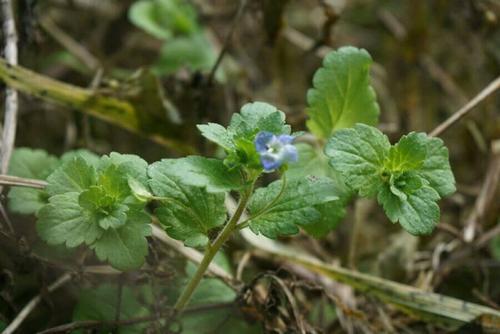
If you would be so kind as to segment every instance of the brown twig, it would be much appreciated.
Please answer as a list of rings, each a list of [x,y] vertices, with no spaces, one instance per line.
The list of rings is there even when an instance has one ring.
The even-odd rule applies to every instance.
[[[239,7],[232,23],[226,36],[222,47],[217,58],[215,63],[212,68],[207,79],[207,86],[211,86],[217,70],[221,62],[227,51],[229,44],[234,32],[236,27],[240,22],[243,13],[245,8],[246,8],[247,0],[241,0]]]
[[[6,89],[5,110],[2,141],[0,162],[0,171],[2,174],[7,173],[14,145],[17,125],[18,101],[18,95],[15,89],[8,87]],[[4,50],[6,62],[10,65],[17,65],[18,61],[17,39],[17,35],[13,11],[11,0],[0,0],[0,6],[3,22],[3,32],[5,40],[5,46]],[[2,187],[0,185],[0,192]]]
[[[16,317],[2,333],[3,334],[10,334],[14,333],[21,324],[26,318],[41,301],[42,299],[42,294],[38,294],[38,295],[32,298],[18,314]],[[47,288],[47,292],[49,293],[54,291],[66,283],[71,279],[71,273],[66,273],[58,279]]]
[[[27,187],[41,189],[45,188],[47,186],[47,182],[46,181],[34,179],[24,178],[8,175],[0,175],[0,185],[17,186]]]
[[[445,121],[432,130],[429,135],[435,137],[439,136],[447,130],[454,124],[469,113],[471,111],[481,102],[500,88],[500,77],[498,77],[489,84],[471,100],[465,105],[461,108]]]
[[[56,25],[50,18],[45,17],[40,20],[40,24],[44,30],[48,33],[62,46],[66,49],[91,71],[95,71],[101,67],[99,60],[91,53],[87,49],[81,45],[63,30]]]

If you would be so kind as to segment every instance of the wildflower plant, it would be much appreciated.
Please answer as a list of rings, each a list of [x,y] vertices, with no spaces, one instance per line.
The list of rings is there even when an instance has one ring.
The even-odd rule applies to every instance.
[[[163,160],[149,164],[137,156],[114,153],[100,157],[85,151],[70,153],[59,159],[37,150],[20,149],[15,152],[10,173],[21,177],[46,179],[49,185],[43,190],[13,188],[9,194],[11,209],[22,213],[34,213],[38,216],[37,230],[40,237],[49,244],[69,247],[85,246],[94,251],[98,258],[123,271],[141,268],[148,252],[148,239],[153,221],[159,223],[170,237],[181,241],[187,246],[204,250],[204,257],[177,300],[174,308],[179,312],[184,309],[213,259],[233,233],[246,228],[270,238],[296,234],[302,229],[315,237],[321,237],[333,229],[343,217],[346,206],[355,195],[374,198],[381,204],[390,221],[397,222],[412,235],[430,234],[439,220],[438,200],[454,192],[454,180],[448,160],[448,152],[442,141],[422,133],[409,133],[393,145],[376,127],[379,109],[369,78],[371,58],[365,50],[347,47],[328,54],[314,77],[313,87],[307,94],[309,120],[307,126],[314,143],[300,142],[300,133],[293,133],[285,120],[285,114],[270,104],[259,102],[245,104],[231,119],[227,127],[214,123],[198,125],[201,135],[224,150],[225,156],[220,159],[195,156]],[[227,213],[225,201],[232,194],[239,200],[235,211]],[[265,173],[274,173],[275,181],[263,186],[260,177]],[[23,200],[30,204],[21,210]]]

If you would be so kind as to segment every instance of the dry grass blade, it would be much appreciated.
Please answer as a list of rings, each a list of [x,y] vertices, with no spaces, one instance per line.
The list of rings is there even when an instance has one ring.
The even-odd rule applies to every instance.
[[[488,307],[466,302],[462,300],[421,290],[414,287],[403,284],[324,263],[313,257],[272,240],[257,236],[250,231],[246,230],[241,232],[246,240],[259,250],[262,257],[277,259],[302,266],[310,271],[323,276],[346,284],[361,292],[371,295],[385,302],[395,305],[410,315],[422,320],[431,321],[448,329],[455,330],[465,324],[475,322],[485,330],[500,330],[500,312]]]

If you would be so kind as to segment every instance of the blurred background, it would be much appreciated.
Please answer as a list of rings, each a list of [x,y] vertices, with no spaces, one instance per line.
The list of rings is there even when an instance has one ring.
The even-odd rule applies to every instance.
[[[126,100],[136,107],[141,121],[134,133],[79,111],[85,107],[58,100],[57,94],[44,95],[28,87],[21,96],[16,146],[42,148],[55,155],[77,148],[86,148],[100,154],[115,151],[140,155],[149,162],[194,153],[215,157],[223,153],[202,139],[194,125],[210,121],[227,125],[231,115],[248,101],[266,101],[284,111],[294,130],[306,130],[306,93],[324,55],[346,44],[366,49],[373,57],[372,82],[381,108],[380,127],[393,141],[411,131],[429,132],[469,101],[500,74],[500,2],[496,0],[423,0],[418,1],[376,0],[139,0],[18,0],[16,6],[19,40],[19,64],[41,75],[90,90],[101,96]],[[487,99],[465,118],[441,136],[450,151],[450,162],[456,177],[458,192],[441,202],[441,227],[428,237],[416,239],[389,222],[374,201],[356,200],[350,205],[346,216],[335,230],[322,239],[313,239],[304,235],[288,240],[329,263],[336,263],[376,275],[497,308],[500,303],[499,179],[500,175],[500,98],[498,94]],[[3,308],[12,313],[36,292],[54,269],[33,258],[25,259],[18,247],[1,244],[2,296],[12,304]],[[376,301],[357,296],[363,315],[352,321],[364,324],[382,322]],[[16,227],[30,249],[35,246],[34,218],[15,216]],[[420,332],[440,332],[431,325],[414,325],[399,314],[386,310],[398,333],[406,326]],[[32,329],[47,320],[56,323],[71,317],[68,312],[39,311],[31,320]],[[312,319],[328,332],[343,331],[336,317],[323,316]],[[236,242],[227,248],[232,264],[240,261],[244,246]],[[74,293],[67,291],[52,298],[72,305]],[[256,261],[250,265],[257,272],[263,269],[277,270],[277,266]],[[353,238],[354,221],[361,223]]]

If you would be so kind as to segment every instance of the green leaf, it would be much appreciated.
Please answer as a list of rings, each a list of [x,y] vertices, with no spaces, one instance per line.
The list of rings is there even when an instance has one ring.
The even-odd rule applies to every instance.
[[[116,202],[114,198],[110,196],[102,186],[92,186],[87,190],[82,192],[79,197],[79,203],[82,208],[86,210],[86,214],[93,223],[97,222],[101,228],[106,230],[109,228],[117,228],[126,223],[128,207],[127,206]]]
[[[155,213],[167,232],[172,238],[183,241],[186,245],[191,247],[204,246],[208,241],[208,233],[210,229],[222,225],[226,219],[226,212],[224,204],[225,197],[224,193],[208,193],[204,188],[186,185],[176,178],[171,176],[166,169],[152,167],[149,173],[151,178],[150,183],[150,187],[155,195],[163,198],[161,206],[156,209]]]
[[[138,27],[152,35],[160,39],[168,39],[175,34],[191,34],[199,29],[196,19],[196,13],[191,5],[182,0],[142,0],[134,3],[131,7],[128,14],[130,21]]]
[[[319,218],[311,223],[307,224],[301,226],[307,233],[316,238],[321,238],[325,236],[330,232],[336,228],[340,222],[345,216],[346,212],[345,205],[346,207],[346,202],[340,199],[332,201],[326,203],[315,205],[314,207],[319,213]]]
[[[73,159],[66,162],[52,173],[47,179],[48,183],[46,190],[49,195],[53,195],[62,194],[70,192],[81,192],[86,189],[95,184],[97,176],[94,167],[88,164],[87,161],[80,157],[74,157]]]
[[[64,194],[51,196],[48,204],[41,208],[38,213],[37,232],[40,237],[50,245],[64,244],[68,247],[75,247],[83,243],[91,244],[102,235],[103,231],[97,224],[89,223],[89,218],[82,209],[79,203],[79,193],[75,192],[69,192]]]
[[[353,128],[338,130],[333,137],[329,140],[325,147],[325,153],[330,159],[331,166],[345,178],[345,182],[353,189],[358,191],[361,196],[371,197],[376,195],[383,183],[381,175],[383,171],[383,165],[390,148],[390,143],[387,137],[375,128],[362,124],[358,124]]]
[[[126,154],[122,154],[115,152],[111,152],[109,156],[105,156],[101,157],[99,164],[99,168],[102,170],[106,170],[110,165],[114,165],[121,170],[117,174],[126,174],[126,176],[131,177],[145,185],[147,184],[148,178],[147,173],[148,163],[137,155]]]
[[[128,184],[134,196],[141,202],[146,202],[150,200],[154,195],[140,182],[133,178],[129,178],[128,180]]]
[[[372,59],[366,50],[352,47],[343,47],[325,56],[322,67],[316,71],[313,80],[313,88],[308,91],[307,97],[308,107],[307,112],[310,118],[307,125],[311,132],[322,138],[327,138],[339,129],[351,127],[357,123],[363,123],[371,125],[376,125],[378,121],[379,111],[375,93],[370,84],[369,70],[372,63]]]
[[[500,260],[500,236],[497,235],[497,236],[493,238],[490,242],[490,248],[494,259],[499,260]],[[500,223],[500,219],[498,223],[499,225]]]
[[[425,141],[427,140],[426,134],[413,132],[407,135],[402,136],[398,143],[390,148],[386,159],[384,163],[385,168],[393,172],[415,170],[421,168],[427,155],[427,149]]]
[[[405,230],[412,234],[427,234],[431,232],[439,220],[439,208],[436,202],[444,194],[448,194],[455,189],[454,178],[449,165],[447,149],[443,146],[442,141],[431,138],[422,133],[411,133],[402,137],[398,143],[392,146],[381,132],[374,128],[364,125],[358,124],[354,128],[339,130],[329,141],[325,149],[326,155],[330,157],[331,166],[339,172],[346,180],[347,184],[363,196],[370,197],[377,197],[378,201],[383,207],[386,214],[391,221],[400,223]]]
[[[108,261],[113,267],[123,271],[126,271],[140,268],[143,264],[148,251],[148,243],[146,237],[151,234],[151,227],[149,226],[150,218],[146,213],[138,211],[130,211],[128,214],[128,220],[125,225],[117,229],[107,229],[95,243],[90,247],[95,250],[97,257],[102,261]]]
[[[206,124],[201,124],[196,126],[200,131],[202,135],[209,140],[215,143],[223,148],[228,151],[234,148],[233,136],[221,125],[216,123],[210,123]]]
[[[14,150],[10,163],[9,170],[10,175],[26,178],[45,180],[59,165],[59,160],[55,157],[48,154],[42,150],[34,150],[27,148],[19,148]],[[35,213],[44,205],[48,202],[48,196],[44,190],[21,187],[12,187],[9,191],[8,195],[9,201],[9,208],[14,212],[25,214],[31,214]]]
[[[104,284],[95,288],[87,289],[83,289],[79,295],[77,304],[73,312],[73,321],[84,321],[88,320],[101,321],[113,321],[116,319],[119,289],[116,285]],[[132,287],[124,286],[121,291],[120,314],[120,319],[125,320],[148,315],[149,311],[143,306],[134,292],[138,290],[136,286]],[[142,333],[147,325],[143,323],[129,326],[122,326],[118,328],[118,334],[135,334]],[[111,333],[112,327],[95,332],[101,334]],[[75,331],[72,333],[84,333],[84,331]]]
[[[286,173],[287,177],[291,179],[296,178],[303,178],[309,175],[320,177],[329,177],[335,185],[331,190],[333,195],[338,196],[338,200],[313,206],[321,214],[318,220],[302,226],[307,233],[317,238],[323,237],[336,227],[340,221],[344,218],[346,212],[345,207],[347,203],[351,198],[353,192],[344,182],[341,175],[332,168],[330,166],[327,158],[321,150],[313,148],[311,145],[303,143],[296,144],[298,152],[299,159],[297,163],[290,164]]]
[[[161,174],[167,175],[173,178],[182,180],[183,184],[199,187],[206,187],[208,192],[222,192],[241,189],[242,185],[240,173],[236,170],[230,170],[225,166],[221,160],[215,159],[210,159],[198,156],[189,156],[185,158],[175,159],[164,159],[158,162],[152,164],[149,168],[149,174],[150,176],[157,172]]]
[[[12,187],[9,191],[8,195],[9,203],[9,209],[14,212],[22,214],[35,214],[39,209],[45,205],[48,201],[49,196],[46,192],[42,190],[22,187]]]
[[[25,178],[38,179],[45,180],[59,165],[59,160],[55,157],[49,154],[44,150],[24,148],[16,148],[12,155],[9,167],[9,174],[12,175]]]
[[[455,179],[449,163],[448,150],[444,145],[442,140],[438,138],[427,138],[426,142],[427,148],[427,155],[422,167],[416,173],[429,182],[429,186],[431,187],[439,193],[442,198],[456,192]]]
[[[153,68],[156,74],[165,75],[173,73],[184,67],[186,67],[192,71],[205,71],[211,69],[215,62],[217,56],[213,46],[206,38],[203,32],[198,33],[187,37],[178,37],[165,43],[161,49],[159,57]],[[222,79],[221,72],[217,71],[216,76],[217,79]]]
[[[439,208],[436,202],[440,198],[438,193],[433,189],[427,186],[422,187],[409,195],[404,200],[392,193],[387,187],[380,191],[378,197],[378,202],[382,205],[387,216],[393,222],[399,222],[405,230],[414,235],[419,235],[428,234],[432,232],[439,220],[440,213]]]
[[[298,233],[299,230],[297,225],[305,225],[320,219],[320,212],[313,206],[332,201],[339,198],[331,193],[334,185],[330,178],[322,177],[320,178],[311,176],[305,178],[293,179],[283,184],[283,180],[276,181],[264,188],[259,188],[254,194],[250,202],[248,207],[250,214],[250,228],[255,233],[260,233],[270,238],[275,238],[281,235],[289,235]]]
[[[84,159],[88,164],[96,168],[97,168],[100,158],[99,156],[92,152],[88,150],[84,149],[78,149],[76,150],[68,151],[61,156],[60,160],[64,163],[68,161],[72,160],[76,157],[80,157]]]
[[[233,114],[230,124],[228,127],[228,132],[232,134],[233,140],[236,138],[244,138],[252,140],[258,132],[267,131],[276,134],[290,134],[291,130],[290,126],[285,123],[285,114],[272,105],[262,102],[254,102],[252,103],[247,103],[241,108],[240,113]]]

